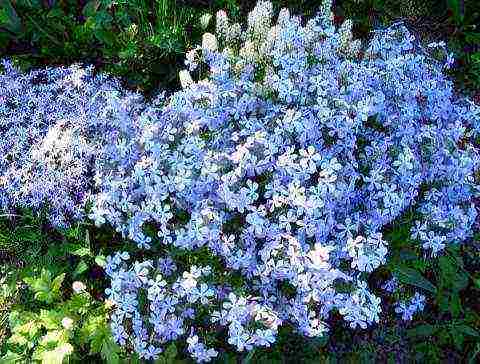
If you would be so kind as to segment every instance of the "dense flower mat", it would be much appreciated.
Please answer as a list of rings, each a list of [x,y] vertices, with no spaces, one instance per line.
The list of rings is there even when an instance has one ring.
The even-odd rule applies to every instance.
[[[411,233],[428,255],[437,255],[448,244],[458,244],[472,235],[477,213],[473,200],[479,194],[479,155],[480,107],[455,93],[452,82],[443,74],[452,61],[441,44],[430,44],[427,53],[401,23],[375,32],[367,45],[353,39],[349,19],[337,28],[330,10],[331,1],[325,1],[321,14],[305,23],[283,8],[274,24],[271,4],[261,0],[249,15],[246,29],[231,23],[224,12],[217,13],[217,34],[204,34],[202,45],[186,53],[186,70],[180,73],[183,89],[171,95],[161,94],[148,102],[139,95],[122,89],[118,81],[77,66],[39,70],[24,74],[5,60],[0,82],[0,208],[6,211],[22,206],[47,212],[51,223],[59,227],[87,216],[99,225],[107,223],[144,250],[159,245],[166,254],[154,260],[132,262],[128,252],[120,252],[108,259],[106,270],[112,282],[106,293],[115,305],[111,326],[116,341],[138,352],[142,358],[156,358],[168,342],[185,338],[187,350],[198,363],[218,356],[213,344],[225,331],[228,344],[240,351],[273,344],[280,326],[288,324],[307,337],[323,336],[328,329],[326,319],[337,311],[352,328],[364,328],[380,320],[380,300],[367,286],[368,274],[387,262],[389,249],[381,230],[409,209],[418,216]],[[424,297],[417,293],[410,302],[403,302],[395,309],[407,320],[424,305]],[[200,251],[208,258],[203,266],[179,267],[175,257]],[[387,282],[386,291],[397,283]]]

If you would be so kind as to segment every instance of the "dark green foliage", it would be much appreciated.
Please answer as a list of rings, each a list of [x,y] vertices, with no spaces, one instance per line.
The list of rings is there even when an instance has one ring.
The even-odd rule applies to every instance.
[[[159,87],[172,89],[178,87],[177,76],[178,69],[183,66],[183,55],[187,48],[198,42],[200,36],[203,31],[199,19],[202,14],[226,7],[234,14],[236,7],[232,1],[203,2],[192,1],[190,6],[185,6],[186,2],[171,0],[100,0],[80,1],[0,0],[0,53],[15,57],[26,67],[36,67],[46,64],[70,64],[76,62],[83,62],[95,65],[99,69],[124,78],[128,86],[140,88],[145,91],[151,91]]]
[[[407,213],[404,218],[394,224],[386,233],[386,237],[390,240],[393,254],[388,265],[391,272],[403,283],[426,295],[431,304],[427,306],[420,318],[412,322],[406,330],[412,359],[422,362],[441,362],[453,357],[459,362],[467,362],[480,343],[480,320],[478,298],[480,287],[477,282],[478,268],[480,253],[476,239],[470,243],[461,247],[451,246],[446,249],[444,254],[435,259],[425,258],[417,247],[416,242],[410,239],[408,232],[413,220],[413,214]],[[465,260],[473,262],[473,266],[467,266]],[[424,344],[428,337],[429,345]]]

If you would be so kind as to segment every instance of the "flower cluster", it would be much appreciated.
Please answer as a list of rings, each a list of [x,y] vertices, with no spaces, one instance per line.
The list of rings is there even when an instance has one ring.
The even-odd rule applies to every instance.
[[[201,45],[186,54],[186,69],[179,74],[184,88],[167,98],[162,94],[147,104],[137,95],[120,91],[115,81],[90,75],[78,77],[76,68],[44,72],[53,81],[37,89],[31,87],[33,76],[12,76],[12,69],[0,80],[8,90],[0,96],[0,127],[9,131],[0,148],[7,156],[0,163],[0,201],[3,207],[50,204],[51,220],[61,225],[66,216],[81,217],[84,203],[92,205],[88,215],[98,226],[107,222],[141,248],[167,252],[161,259],[131,263],[129,253],[118,253],[109,259],[106,270],[113,283],[107,293],[115,306],[111,325],[117,343],[129,346],[146,359],[156,358],[168,342],[186,338],[188,353],[200,363],[216,356],[214,333],[225,333],[228,344],[240,351],[273,344],[280,325],[287,324],[309,338],[326,334],[331,313],[340,313],[351,328],[366,327],[379,321],[380,299],[367,287],[368,274],[386,262],[390,251],[381,231],[409,209],[417,209],[418,217],[411,234],[430,254],[437,255],[447,244],[458,243],[470,237],[478,213],[472,199],[479,195],[478,175],[480,156],[472,141],[480,136],[480,108],[456,94],[452,83],[442,72],[452,61],[432,58],[401,23],[375,32],[366,46],[352,37],[352,23],[347,20],[338,28],[334,25],[330,1],[325,1],[318,16],[306,22],[282,9],[274,23],[272,3],[260,0],[248,18],[247,29],[231,22],[223,11],[217,15],[217,34],[205,34]],[[176,260],[180,252],[208,251],[218,264],[214,267],[190,265]],[[224,274],[238,275],[241,288],[227,281]],[[63,186],[60,192],[46,183],[54,179]],[[414,312],[404,304],[401,312]],[[57,98],[60,105],[48,110]],[[23,131],[27,136],[14,141]],[[37,115],[32,124],[28,115]]]
[[[0,130],[2,137],[0,143],[0,210],[8,210],[19,207],[27,207],[39,211],[46,211],[50,222],[56,226],[63,227],[84,216],[85,205],[93,187],[91,175],[97,158],[101,160],[102,148],[108,135],[116,133],[130,123],[138,108],[142,107],[141,96],[122,90],[119,82],[102,75],[94,75],[92,68],[83,69],[78,66],[64,67],[33,71],[27,74],[22,73],[6,60],[2,62],[4,71],[0,76]]]
[[[395,308],[395,312],[398,314],[401,314],[403,321],[411,321],[415,313],[423,311],[425,304],[425,296],[415,292],[414,296],[409,299],[411,300],[398,302]]]
[[[195,333],[199,326],[213,327],[217,331],[228,331],[228,343],[234,346],[238,351],[250,350],[255,346],[269,346],[274,342],[278,327],[281,321],[270,308],[259,300],[248,297],[238,296],[226,285],[209,283],[213,274],[211,266],[201,267],[191,266],[189,270],[179,272],[174,265],[165,271],[165,257],[156,261],[136,262],[131,265],[126,264],[131,257],[125,252],[116,254],[108,259],[106,270],[112,282],[111,287],[106,292],[110,300],[116,303],[117,308],[112,316],[112,329],[115,340],[119,343],[131,347],[144,359],[156,359],[163,350],[161,346],[182,336],[187,336],[188,351],[197,362],[208,361],[219,353],[214,349],[206,347]],[[146,298],[145,308],[139,306],[139,296]],[[131,326],[133,335],[128,335],[127,331]],[[140,315],[147,310],[148,315]],[[199,316],[205,319],[199,321]]]

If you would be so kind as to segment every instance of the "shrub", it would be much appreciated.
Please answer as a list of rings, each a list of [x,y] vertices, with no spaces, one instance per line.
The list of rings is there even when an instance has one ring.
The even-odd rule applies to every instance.
[[[247,28],[230,23],[224,11],[217,14],[217,37],[205,33],[202,45],[186,54],[187,70],[180,75],[185,89],[172,95],[165,104],[150,112],[140,134],[125,142],[129,157],[139,151],[126,167],[119,156],[111,169],[103,169],[99,196],[93,200],[93,215],[98,223],[108,221],[142,248],[153,248],[173,257],[186,250],[190,256],[206,248],[210,255],[220,260],[209,278],[202,275],[202,269],[182,262],[182,274],[166,277],[155,261],[136,262],[129,266],[121,254],[110,259],[108,272],[112,279],[111,298],[117,306],[112,327],[119,341],[134,348],[144,358],[156,357],[167,342],[187,335],[187,350],[200,362],[217,354],[209,348],[219,324],[228,334],[228,342],[239,351],[272,344],[280,325],[289,325],[308,337],[322,336],[328,331],[327,318],[338,311],[353,329],[379,322],[380,300],[366,284],[368,274],[386,262],[389,248],[381,231],[410,208],[417,211],[419,217],[411,234],[426,251],[437,255],[446,244],[459,243],[470,236],[477,214],[472,198],[479,194],[475,175],[480,157],[472,142],[478,135],[479,108],[454,92],[452,83],[443,73],[452,60],[432,58],[401,23],[376,32],[367,46],[352,38],[350,20],[335,28],[328,0],[317,17],[304,23],[283,9],[272,26],[272,4],[261,0],[249,15]],[[220,278],[225,271],[241,273],[240,284]],[[198,300],[211,290],[217,291],[200,306]],[[267,321],[257,312],[269,312]]]
[[[275,24],[271,3],[261,0],[249,15],[246,29],[231,23],[224,11],[217,14],[217,34],[203,35],[202,45],[186,53],[186,69],[179,74],[184,88],[167,98],[163,93],[147,105],[139,95],[122,91],[117,81],[75,67],[36,71],[23,76],[7,62],[2,82],[0,126],[6,132],[2,144],[0,198],[2,210],[23,206],[47,210],[50,221],[59,227],[83,216],[85,204],[89,209],[88,215],[98,226],[107,222],[125,237],[135,241],[145,257],[151,248],[156,259],[131,262],[126,251],[109,258],[106,270],[112,282],[107,294],[116,306],[111,325],[117,342],[135,350],[143,358],[157,358],[168,343],[186,337],[186,349],[199,363],[217,356],[222,343],[220,332],[238,352],[272,345],[281,326],[288,327],[307,337],[322,337],[329,331],[328,318],[339,313],[352,329],[366,327],[380,321],[381,300],[367,283],[370,273],[386,263],[390,250],[383,231],[407,211],[416,212],[411,236],[425,252],[437,256],[447,244],[457,244],[469,238],[478,213],[472,199],[478,196],[478,148],[480,108],[456,93],[450,80],[443,74],[452,61],[440,44],[430,44],[439,60],[424,51],[402,23],[375,32],[368,45],[352,38],[352,22],[347,20],[338,28],[334,25],[330,1],[325,2],[318,16],[306,22],[282,9]],[[417,300],[412,309],[405,303],[399,309],[409,316],[424,303]]]
[[[186,48],[201,35],[202,28],[198,19],[204,12],[213,11],[221,6],[227,6],[232,10],[237,9],[234,1],[194,1],[160,0],[150,1],[138,0],[122,1],[104,0],[76,1],[4,0],[0,5],[0,53],[12,55],[27,67],[34,68],[48,64],[70,64],[76,62],[94,63],[105,72],[122,77],[131,88],[138,88],[150,92],[155,90],[158,86],[172,88],[178,86],[177,74]]]

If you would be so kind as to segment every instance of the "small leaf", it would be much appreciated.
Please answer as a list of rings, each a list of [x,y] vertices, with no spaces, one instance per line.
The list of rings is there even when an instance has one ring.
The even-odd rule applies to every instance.
[[[71,254],[77,256],[81,257],[90,256],[91,254],[91,252],[89,248],[87,248],[83,247],[85,248],[80,248],[72,252]]]

